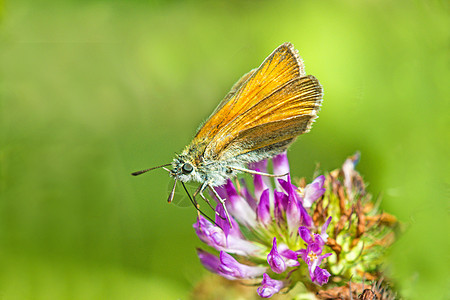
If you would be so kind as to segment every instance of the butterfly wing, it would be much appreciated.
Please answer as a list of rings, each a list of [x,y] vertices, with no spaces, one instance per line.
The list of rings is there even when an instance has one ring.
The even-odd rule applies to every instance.
[[[254,69],[249,72],[245,74],[234,84],[229,92],[219,104],[211,115],[211,117],[217,113],[229,100],[233,98],[233,97],[236,93],[248,79],[249,78],[255,73],[256,69]]]
[[[233,121],[236,117],[250,108],[260,100],[264,98],[278,88],[282,86],[291,80],[305,75],[304,70],[303,63],[293,45],[289,43],[285,43],[278,47],[262,64],[256,71],[247,73],[243,78],[236,83],[232,90],[219,105],[215,111],[203,125],[194,137],[194,141],[199,142],[203,140],[209,140],[228,124]]]
[[[298,135],[308,132],[317,116],[322,100],[322,87],[316,78],[312,76],[305,76],[292,81],[277,90],[256,104],[244,113],[240,115],[218,133],[218,137],[213,139],[206,149],[205,156],[210,155],[216,159],[225,160],[235,156],[254,152],[259,154],[267,152],[267,154],[264,158],[269,157],[284,150]]]
[[[322,96],[322,89],[318,81],[312,76],[305,76],[304,65],[297,52],[290,43],[285,43],[277,48],[263,63],[259,68],[246,74],[235,85],[211,116],[199,130],[193,141],[198,144],[203,142],[204,146],[203,158],[224,160],[251,152],[258,153],[265,153],[270,156],[285,149],[298,135],[308,131],[317,114],[320,107]]]

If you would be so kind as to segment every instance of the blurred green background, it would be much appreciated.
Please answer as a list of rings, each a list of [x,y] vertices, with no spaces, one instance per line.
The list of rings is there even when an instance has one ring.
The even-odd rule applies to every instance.
[[[168,162],[189,142],[197,128],[241,75],[260,64],[280,43],[291,41],[305,61],[307,73],[315,75],[323,84],[325,92],[323,108],[313,130],[294,144],[289,152],[293,175],[311,178],[317,162],[323,171],[339,167],[346,157],[359,150],[363,156],[358,168],[370,184],[369,191],[383,196],[383,209],[395,215],[409,228],[391,250],[387,267],[403,293],[409,299],[448,299],[449,237],[449,159],[449,13],[447,1],[74,1],[28,1],[14,0],[1,3],[0,49],[0,299],[187,299],[193,286],[205,273],[195,254],[195,247],[201,245],[192,228],[196,213],[192,208],[182,209],[166,203],[168,176],[161,169],[134,179],[130,172]]]

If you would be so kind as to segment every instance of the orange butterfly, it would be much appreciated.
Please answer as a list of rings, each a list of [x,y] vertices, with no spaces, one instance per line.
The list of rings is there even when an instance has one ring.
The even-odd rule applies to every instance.
[[[283,176],[267,174],[246,169],[248,163],[260,161],[281,153],[300,135],[309,131],[320,109],[323,93],[322,87],[316,78],[311,75],[306,75],[303,62],[291,43],[283,43],[272,54],[267,57],[260,67],[247,73],[236,83],[196,134],[192,142],[174,159],[172,163],[133,173],[131,175],[138,175],[160,167],[166,169],[175,180],[174,186],[169,196],[169,203],[173,198],[177,182],[181,181],[185,190],[184,182],[195,181],[201,183],[191,199],[195,207],[199,210],[195,197],[199,195],[209,204],[203,193],[206,188],[210,189],[221,203],[229,220],[224,200],[217,193],[213,187],[223,185],[228,178],[234,177],[239,173],[243,172],[268,176]],[[167,170],[165,166],[172,166],[172,170]]]

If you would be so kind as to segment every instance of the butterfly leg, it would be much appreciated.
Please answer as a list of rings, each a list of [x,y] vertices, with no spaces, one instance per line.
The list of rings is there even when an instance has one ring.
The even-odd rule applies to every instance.
[[[281,177],[289,175],[289,173],[282,174],[278,175],[261,172],[255,171],[256,170],[251,170],[243,168],[241,168],[233,166],[228,166],[228,168],[239,171],[251,174],[264,176],[269,177]]]
[[[230,227],[232,227],[231,218],[230,220],[229,214],[226,207],[225,203],[225,199],[222,199],[215,189],[214,188],[214,187],[209,184],[208,185],[208,186],[213,193],[221,204],[225,212],[227,220],[228,220]]]
[[[207,215],[200,210],[199,205],[195,199],[194,197],[191,197],[184,183],[182,182],[183,187],[187,194],[191,202],[196,209],[199,216],[202,215],[217,226],[218,226],[216,222],[213,220]]]
[[[213,211],[215,211],[215,209],[207,198],[203,195],[203,191],[205,190],[207,186],[207,182],[205,181],[204,183],[200,185],[194,193],[193,196],[195,202],[195,197],[198,195],[208,204]],[[218,215],[218,214],[216,211],[215,213]]]

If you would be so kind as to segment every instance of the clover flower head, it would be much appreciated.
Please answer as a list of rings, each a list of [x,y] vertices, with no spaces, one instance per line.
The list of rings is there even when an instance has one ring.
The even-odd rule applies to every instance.
[[[355,167],[359,159],[359,153],[346,160],[341,168],[317,177],[307,185],[305,180],[293,181],[289,175],[273,179],[255,174],[251,184],[243,180],[227,181],[225,185],[216,188],[217,193],[225,200],[225,204],[230,216],[228,221],[222,205],[217,205],[215,222],[211,222],[200,214],[193,226],[200,240],[210,248],[208,251],[198,249],[197,254],[206,269],[229,280],[246,282],[249,286],[257,285],[256,292],[260,297],[267,298],[279,293],[291,292],[297,283],[303,284],[303,294],[341,295],[343,284],[352,280],[376,280],[381,273],[379,268],[383,253],[394,240],[394,228],[397,223],[395,218],[386,213],[378,213],[378,207],[373,204],[371,196],[365,190],[365,184]],[[286,174],[290,172],[286,152],[272,158],[273,174]],[[261,172],[268,172],[268,161],[262,161],[249,166],[254,170]]]

